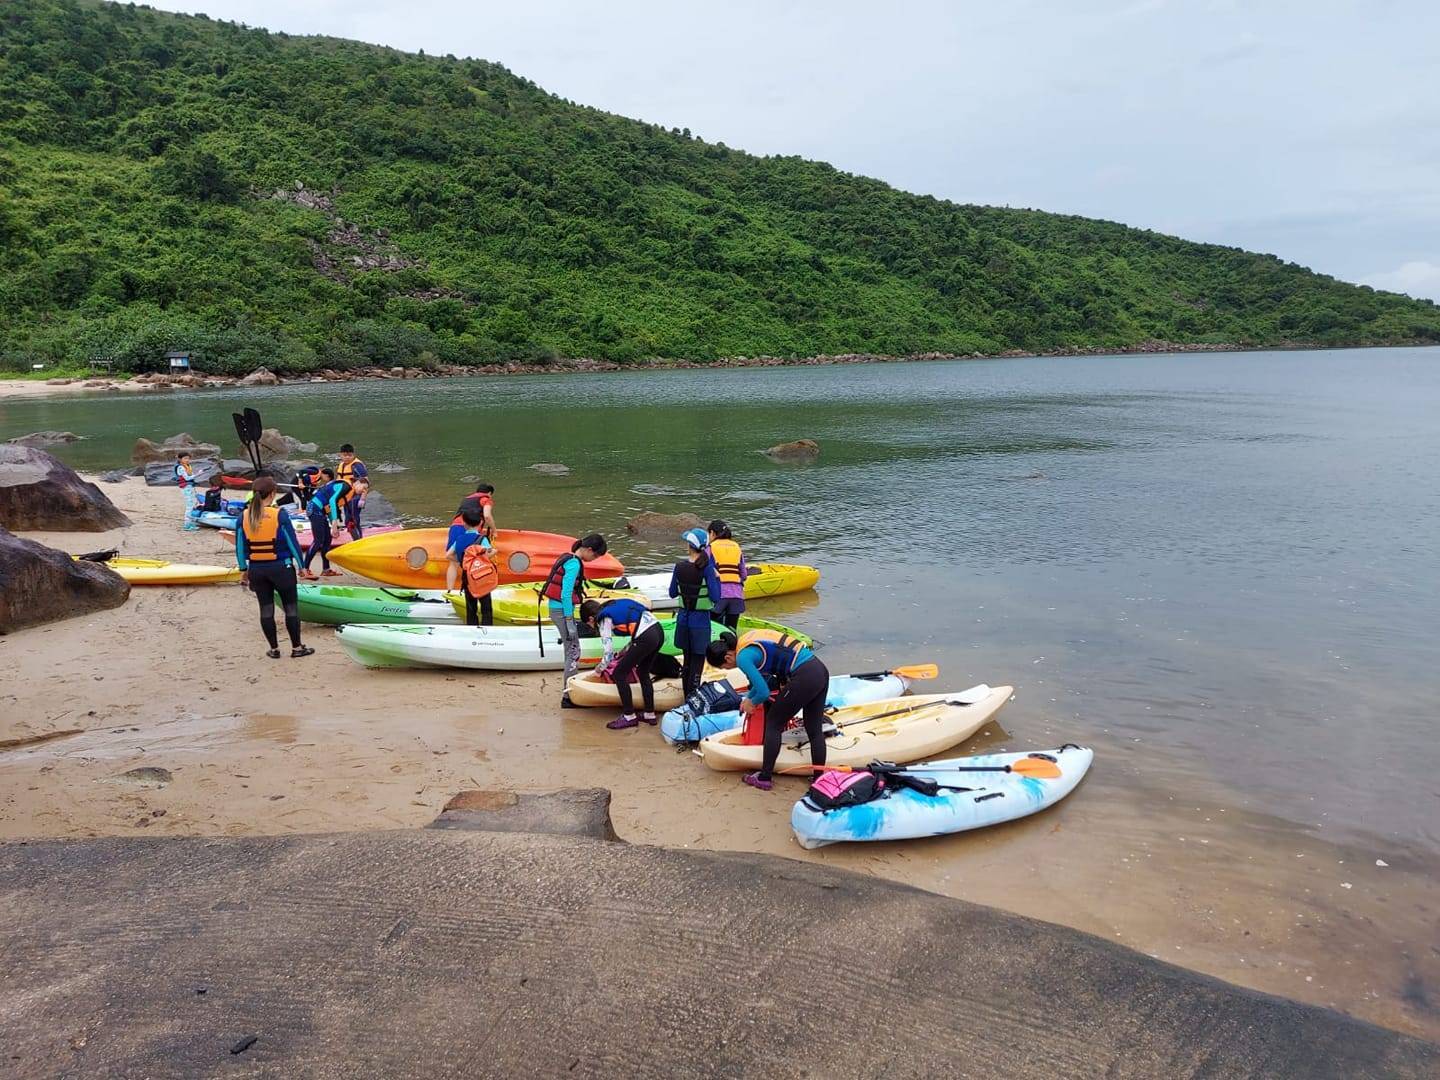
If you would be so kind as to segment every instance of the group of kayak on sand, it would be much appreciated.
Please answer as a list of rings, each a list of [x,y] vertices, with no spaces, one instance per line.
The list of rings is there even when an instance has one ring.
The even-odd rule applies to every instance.
[[[743,717],[765,704],[763,765],[743,779],[753,787],[769,790],[783,734],[793,717],[802,716],[814,766],[824,766],[826,745],[822,729],[830,673],[808,644],[775,629],[736,631],[745,607],[744,584],[749,571],[743,551],[726,522],[716,519],[706,529],[692,528],[681,534],[686,554],[673,565],[667,594],[678,602],[673,633],[683,692],[687,698],[699,689],[707,663],[717,669],[740,669],[748,684],[739,708]],[[314,654],[302,641],[298,602],[298,579],[317,580],[308,566],[320,554],[324,576],[334,576],[327,557],[334,525],[360,535],[358,498],[368,486],[365,467],[350,444],[343,445],[339,467],[300,477],[287,495],[305,507],[311,526],[311,544],[302,548],[290,517],[277,502],[279,486],[271,476],[257,477],[235,527],[235,552],[242,584],[256,595],[269,658],[281,657],[275,607],[279,599],[293,658]],[[538,589],[563,647],[566,690],[561,697],[561,708],[576,708],[567,686],[581,670],[581,630],[601,637],[604,670],[615,685],[622,712],[606,726],[613,731],[658,724],[654,680],[666,634],[647,605],[628,595],[605,600],[586,599],[585,565],[609,552],[604,535],[590,532],[557,558]],[[481,482],[458,505],[446,538],[447,588],[463,592],[467,626],[493,626],[495,503],[495,487]],[[182,490],[194,485],[184,456],[175,468]],[[611,648],[616,637],[628,639],[617,655]],[[641,698],[637,710],[632,678]]]

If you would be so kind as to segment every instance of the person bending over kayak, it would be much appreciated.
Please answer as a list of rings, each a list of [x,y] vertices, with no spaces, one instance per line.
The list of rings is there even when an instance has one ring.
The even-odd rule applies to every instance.
[[[302,558],[298,541],[288,515],[272,505],[277,486],[272,477],[262,476],[255,480],[251,502],[242,512],[237,523],[235,545],[237,564],[241,571],[241,585],[255,593],[259,603],[261,627],[269,646],[268,656],[274,660],[280,657],[275,616],[275,594],[279,594],[283,605],[286,628],[292,647],[291,657],[312,655],[315,650],[302,644],[295,570]]]
[[[748,688],[739,708],[745,718],[756,708],[765,707],[762,765],[760,771],[743,775],[744,783],[762,790],[770,790],[783,735],[791,719],[801,714],[814,766],[824,766],[826,758],[826,743],[823,731],[826,701],[830,676],[827,668],[807,645],[778,631],[754,630],[737,637],[727,632],[709,646],[706,657],[712,665],[729,669],[739,668],[748,678]],[[782,686],[774,701],[766,706],[772,680]]]
[[[466,626],[482,625],[489,626],[494,625],[493,602],[489,593],[477,597],[472,593],[470,575],[465,572],[466,553],[477,543],[483,551],[491,551],[492,544],[483,530],[484,516],[472,505],[462,512],[460,525],[451,525],[447,541],[447,589],[453,591],[458,581],[466,601]]]
[[[581,621],[599,631],[604,652],[602,666],[608,667],[612,657],[612,634],[630,637],[630,642],[622,651],[612,673],[622,707],[622,715],[606,725],[610,730],[622,730],[635,727],[642,721],[653,726],[658,723],[655,707],[652,668],[664,642],[663,629],[646,606],[628,597],[602,604],[595,600],[584,601],[580,610]],[[644,711],[636,717],[629,676],[633,670],[641,690]]]
[[[339,572],[332,569],[327,555],[333,544],[333,531],[342,528],[344,500],[351,492],[351,485],[336,478],[335,470],[327,467],[320,471],[321,484],[306,505],[306,511],[311,530],[311,542],[306,551],[300,578],[311,582],[318,578],[310,569],[314,557],[319,554],[322,561],[322,576],[339,576]]]
[[[682,680],[684,696],[688,697],[698,689],[704,670],[706,650],[711,640],[711,611],[714,599],[720,596],[720,583],[713,564],[705,550],[708,540],[706,532],[697,528],[681,534],[688,547],[688,556],[674,565],[668,595],[681,601],[676,616],[674,638],[676,648],[683,657]]]
[[[344,517],[345,525],[352,539],[362,539],[361,513],[363,508],[363,490],[358,485],[358,481],[366,479],[368,489],[368,471],[364,463],[357,456],[353,445],[345,442],[339,449],[340,460],[335,473],[337,479],[350,485],[351,491],[344,501]]]
[[[583,564],[606,554],[609,548],[601,534],[590,534],[572,544],[571,552],[560,556],[552,566],[541,588],[541,595],[548,599],[549,616],[560,635],[564,651],[564,673],[565,685],[578,672],[581,651],[579,629],[574,615],[583,598],[584,585]],[[576,708],[567,691],[562,694],[561,708]]]
[[[462,524],[463,515],[467,509],[477,509],[481,512],[483,520],[483,533],[493,540],[495,529],[493,513],[494,495],[494,486],[487,483],[482,482],[477,484],[474,492],[462,499],[452,521],[452,525]]]
[[[718,519],[708,525],[709,551],[720,585],[719,597],[713,607],[712,618],[733,630],[737,629],[739,619],[745,609],[744,582],[749,572],[742,549],[734,539],[728,523]]]

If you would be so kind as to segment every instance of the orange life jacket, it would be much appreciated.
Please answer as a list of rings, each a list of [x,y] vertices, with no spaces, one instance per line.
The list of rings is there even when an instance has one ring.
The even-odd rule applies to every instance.
[[[273,505],[262,508],[261,518],[258,524],[252,524],[250,511],[248,507],[240,512],[240,524],[246,540],[247,554],[249,561],[276,561],[280,559],[277,545],[280,522],[280,511]]]
[[[742,584],[741,567],[743,556],[739,544],[732,539],[716,539],[710,543],[709,549],[718,577],[722,584]]]
[[[736,647],[736,653],[751,645],[759,647],[763,654],[762,662],[759,666],[762,674],[787,679],[793,671],[801,649],[806,647],[804,642],[780,631],[761,628],[747,631],[739,637]]]
[[[349,462],[342,461],[336,465],[335,479],[350,484],[350,489],[339,501],[342,506],[351,501],[355,495],[354,489],[355,467],[358,465],[363,467],[364,464],[358,457]]]

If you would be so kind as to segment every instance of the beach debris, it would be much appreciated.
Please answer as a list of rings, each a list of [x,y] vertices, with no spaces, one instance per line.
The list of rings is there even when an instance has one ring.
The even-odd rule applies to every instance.
[[[1376,859],[1374,864],[1378,867],[1385,868],[1389,866],[1389,865],[1385,860],[1381,859]]]
[[[668,514],[646,511],[637,515],[626,523],[626,529],[629,534],[646,538],[678,541],[681,534],[687,530],[697,528],[704,528],[705,523],[697,515],[690,513]]]
[[[234,1044],[229,1050],[232,1055],[238,1055],[243,1053],[255,1044],[258,1040],[259,1036],[255,1034],[251,1034],[244,1037]]]
[[[812,461],[819,457],[820,451],[819,443],[810,439],[799,439],[769,447],[761,452],[773,460],[780,461]]]
[[[571,471],[569,467],[561,463],[542,462],[529,465],[529,469],[545,475],[558,476],[569,475]]]
[[[74,470],[42,449],[0,443],[0,526],[13,530],[62,530],[68,532],[100,532],[132,524],[95,484],[82,480]]]
[[[48,430],[35,432],[9,439],[8,443],[24,446],[41,448],[53,445],[69,444],[87,438],[67,431],[54,431]]]
[[[173,776],[169,770],[161,767],[145,766],[132,769],[113,778],[118,782],[129,783],[144,787],[160,787],[172,782]]]

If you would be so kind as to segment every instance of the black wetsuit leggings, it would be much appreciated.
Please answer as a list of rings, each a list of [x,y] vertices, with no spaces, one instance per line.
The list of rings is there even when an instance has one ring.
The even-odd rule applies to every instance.
[[[251,561],[248,568],[250,587],[258,598],[262,630],[271,649],[278,648],[277,627],[275,617],[275,595],[279,595],[283,606],[286,628],[292,647],[297,648],[301,645],[300,621],[298,614],[297,580],[295,571],[291,563],[278,561]]]
[[[652,666],[664,642],[664,631],[660,625],[654,624],[636,636],[622,652],[612,674],[621,702],[622,711],[626,714],[634,714],[633,696],[629,682],[630,671],[635,671],[641,691],[644,711],[650,714],[655,712],[654,688],[652,677]]]
[[[796,670],[774,700],[766,706],[761,778],[770,780],[781,749],[781,737],[792,718],[798,714],[802,716],[813,765],[825,765],[827,745],[822,733],[829,678],[828,668],[817,658],[813,656]]]
[[[466,614],[465,623],[469,626],[475,626],[479,625],[490,626],[494,625],[493,602],[490,594],[477,598],[470,594],[466,576],[462,572],[462,590],[465,598]]]

